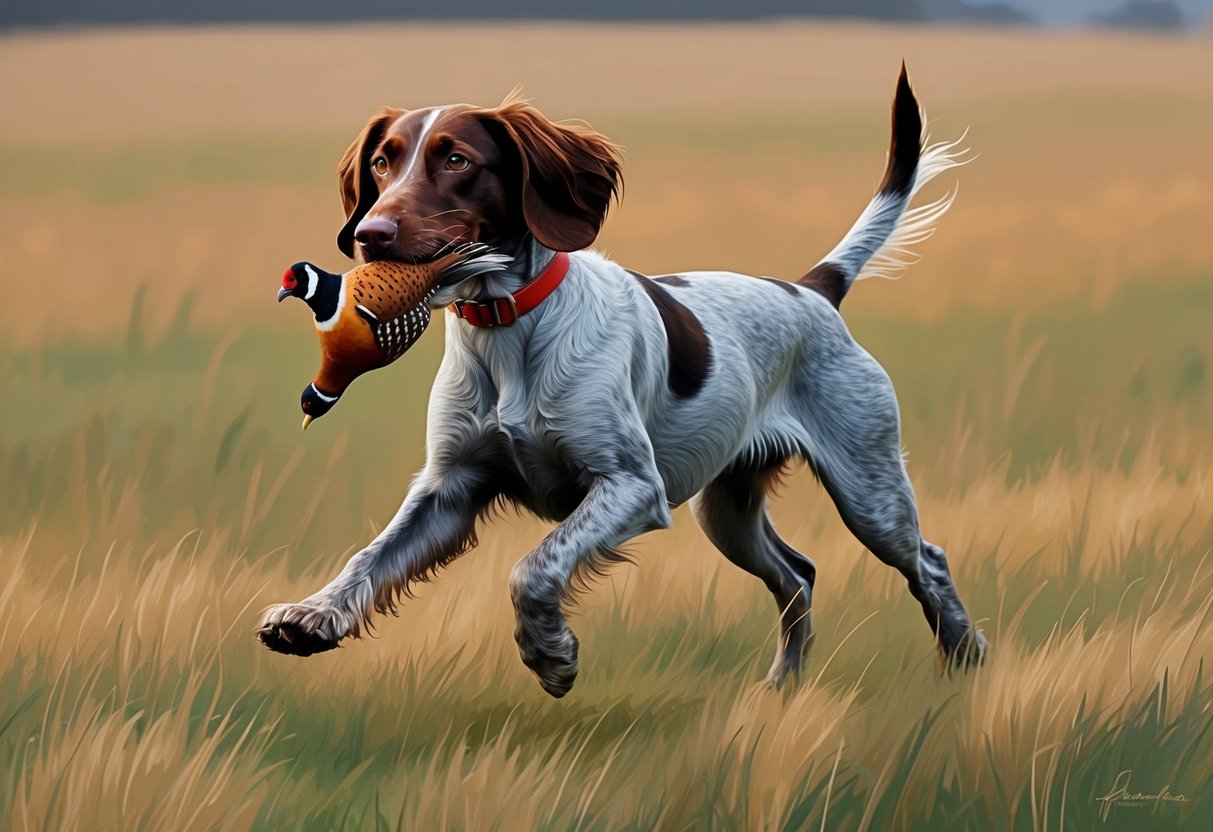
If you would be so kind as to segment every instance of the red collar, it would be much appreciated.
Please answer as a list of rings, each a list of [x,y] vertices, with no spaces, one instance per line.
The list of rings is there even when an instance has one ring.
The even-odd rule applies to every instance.
[[[535,308],[556,289],[568,273],[570,260],[567,252],[557,252],[543,271],[515,292],[500,298],[495,298],[483,303],[469,300],[456,300],[448,308],[472,326],[483,328],[512,325],[524,314]]]

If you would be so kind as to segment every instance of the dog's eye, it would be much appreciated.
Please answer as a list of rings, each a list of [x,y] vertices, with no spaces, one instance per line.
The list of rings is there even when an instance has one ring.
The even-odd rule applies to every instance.
[[[377,157],[372,163],[372,169],[376,175],[382,177],[387,175],[388,171],[388,163],[384,157]]]
[[[470,165],[470,160],[462,154],[457,153],[453,153],[448,156],[445,164],[446,170],[457,171],[466,170]]]

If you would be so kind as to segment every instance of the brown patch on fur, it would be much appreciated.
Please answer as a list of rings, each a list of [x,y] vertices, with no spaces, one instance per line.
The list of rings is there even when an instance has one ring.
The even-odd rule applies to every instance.
[[[672,393],[679,398],[688,398],[697,394],[703,386],[711,365],[711,352],[710,343],[701,323],[695,315],[655,281],[634,271],[628,270],[638,281],[658,310],[667,336],[669,367],[667,382]]]
[[[690,286],[690,281],[679,275],[665,275],[652,278],[656,282],[671,286],[680,287]]]
[[[823,296],[837,309],[846,293],[847,287],[845,276],[841,268],[829,262],[818,264],[795,283],[799,285],[814,290]]]
[[[795,285],[787,281],[780,280],[773,278],[759,278],[775,285],[794,297],[799,296],[799,291]]]

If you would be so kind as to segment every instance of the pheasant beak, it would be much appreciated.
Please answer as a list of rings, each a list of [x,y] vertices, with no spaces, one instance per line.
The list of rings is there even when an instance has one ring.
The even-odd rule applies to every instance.
[[[285,288],[281,288],[277,294],[277,298],[278,302],[282,302],[286,298],[292,296],[292,290]]]
[[[313,421],[313,416],[309,415],[304,416],[302,423],[302,430],[306,430]]]

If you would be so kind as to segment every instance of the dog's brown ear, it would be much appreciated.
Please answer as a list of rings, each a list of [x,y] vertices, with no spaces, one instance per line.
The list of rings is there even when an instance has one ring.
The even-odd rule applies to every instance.
[[[338,248],[348,257],[354,257],[354,231],[357,225],[375,203],[378,193],[374,178],[369,166],[370,155],[382,141],[384,133],[389,125],[407,111],[396,108],[384,107],[378,114],[369,119],[359,135],[343,154],[336,170],[340,193],[347,218],[337,237]]]
[[[587,128],[553,123],[527,103],[514,101],[480,114],[490,128],[496,126],[516,152],[520,167],[519,184],[522,212],[528,228],[542,245],[557,251],[573,251],[592,245],[604,221],[612,198],[617,196],[622,186],[619,147],[602,135]]]

